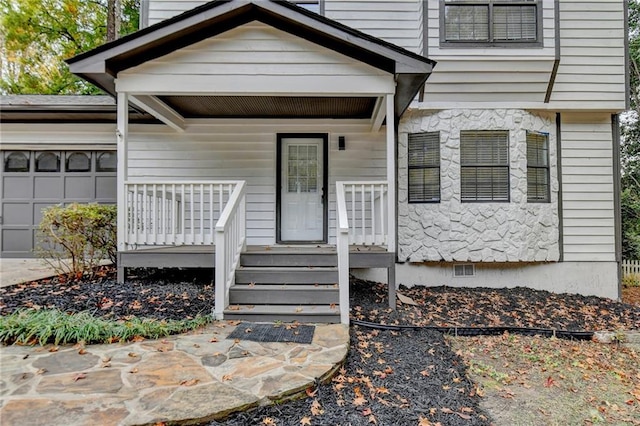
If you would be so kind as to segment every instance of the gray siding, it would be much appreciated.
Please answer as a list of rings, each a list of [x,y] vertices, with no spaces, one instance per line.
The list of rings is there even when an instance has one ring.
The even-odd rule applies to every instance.
[[[610,115],[562,114],[562,169],[564,261],[615,261],[614,219],[615,215],[614,202],[612,139]]]

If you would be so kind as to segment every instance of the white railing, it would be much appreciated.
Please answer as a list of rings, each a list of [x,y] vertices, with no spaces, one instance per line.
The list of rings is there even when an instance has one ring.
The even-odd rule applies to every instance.
[[[125,243],[130,246],[151,245],[210,245],[214,243],[215,226],[239,181],[163,181],[161,182],[126,182],[125,231]]]
[[[364,181],[362,182],[338,182],[344,187],[344,197],[346,213],[348,217],[349,227],[349,244],[354,245],[386,245],[388,241],[388,222],[387,217],[389,213],[388,206],[388,184],[384,181]]]
[[[623,276],[632,275],[636,274],[640,275],[640,260],[623,260],[622,263],[622,272]]]
[[[339,284],[339,300],[342,324],[349,324],[349,246],[364,244],[384,245],[388,242],[387,225],[388,221],[385,219],[389,213],[387,182],[377,181],[373,182],[336,182],[337,224],[337,245]]]
[[[229,288],[235,284],[235,271],[239,265],[241,252],[246,249],[246,182],[239,182],[235,187],[215,226],[215,300],[214,315],[216,319],[222,319],[224,310],[229,305]]]

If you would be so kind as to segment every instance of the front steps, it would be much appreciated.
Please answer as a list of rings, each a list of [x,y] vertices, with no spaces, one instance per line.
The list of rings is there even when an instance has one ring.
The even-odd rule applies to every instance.
[[[280,250],[271,254],[269,251],[241,253],[241,266],[236,271],[236,284],[229,289],[229,305],[224,312],[224,319],[239,319],[253,321],[278,321],[289,322],[293,321],[323,323],[340,323],[337,259],[335,252],[304,252],[296,249],[289,252]]]

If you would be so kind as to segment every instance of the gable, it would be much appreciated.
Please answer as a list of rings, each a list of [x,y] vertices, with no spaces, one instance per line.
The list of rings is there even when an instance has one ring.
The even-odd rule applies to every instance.
[[[358,93],[374,95],[394,92],[393,74],[381,70],[314,43],[259,22],[254,21],[121,72],[117,75],[117,87],[119,91],[134,91],[138,93],[161,93],[170,80],[171,92],[224,94],[228,95],[249,93],[270,94],[301,94],[322,92],[323,96],[345,93]]]

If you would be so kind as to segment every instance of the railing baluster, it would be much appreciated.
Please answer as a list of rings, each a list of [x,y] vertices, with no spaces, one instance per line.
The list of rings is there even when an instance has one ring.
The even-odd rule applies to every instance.
[[[370,242],[371,244],[375,244],[376,240],[376,232],[375,209],[375,187],[373,184],[370,187],[371,201],[370,200],[371,206],[371,237]]]
[[[205,219],[204,214],[204,184],[200,184],[200,219],[199,217],[200,225],[200,233],[199,238],[200,244],[204,244],[204,223]]]
[[[209,244],[213,243],[214,225],[214,193],[213,195],[214,187],[213,183],[208,185],[209,197],[209,230],[208,234],[207,243]]]
[[[381,236],[379,244],[386,244],[385,236],[386,234],[386,229],[387,225],[385,219],[386,204],[385,203],[385,189],[384,185],[380,185],[380,210],[381,232]]]
[[[181,223],[180,232],[180,243],[184,245],[186,232],[185,229],[185,213],[186,205],[185,186],[183,183],[181,186],[181,199],[180,204],[181,208],[180,213],[180,219]]]
[[[360,243],[364,244],[366,240],[365,229],[365,187],[363,183],[360,188],[361,202],[361,218],[362,222],[361,227],[361,234],[362,242]]]

